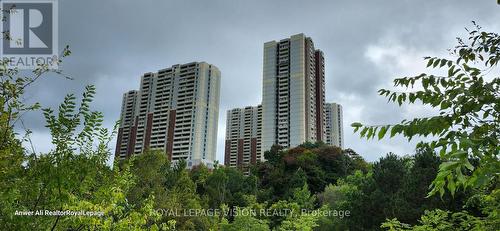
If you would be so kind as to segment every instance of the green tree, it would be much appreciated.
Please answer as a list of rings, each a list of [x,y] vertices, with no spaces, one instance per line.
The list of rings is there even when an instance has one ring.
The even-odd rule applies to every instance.
[[[322,217],[319,221],[319,230],[344,230],[348,229],[357,230],[371,230],[382,222],[384,218],[380,218],[381,210],[386,204],[378,204],[382,201],[378,200],[374,201],[372,196],[376,188],[371,172],[365,174],[361,171],[357,171],[351,175],[339,180],[335,185],[332,184],[326,187],[323,193],[321,193],[318,197],[323,206],[327,206],[329,210],[345,211],[349,211],[350,215],[349,217]]]
[[[440,209],[454,211],[459,211],[464,207],[469,196],[459,191],[453,198],[447,193],[441,199],[438,195],[427,197],[427,189],[437,174],[437,169],[441,162],[434,152],[429,149],[418,149],[414,156],[399,157],[393,154],[389,154],[373,164],[373,168],[366,175],[361,171],[357,171],[352,175],[339,179],[335,185],[330,184],[318,197],[322,205],[334,210],[350,211],[350,216],[342,218],[334,217],[321,218],[319,222],[319,230],[340,230],[344,229],[367,230],[377,229],[384,220],[396,217],[407,224],[417,224],[418,220],[425,210]],[[475,205],[468,205],[469,213],[474,213]]]
[[[49,229],[91,229],[109,230],[127,227],[137,230],[167,228],[162,223],[154,224],[159,218],[159,214],[152,208],[152,198],[147,198],[142,207],[135,207],[126,200],[125,196],[134,182],[128,170],[120,171],[116,168],[113,172],[106,164],[107,158],[111,155],[108,144],[114,133],[102,127],[102,113],[90,110],[90,104],[96,91],[92,85],[85,88],[81,102],[77,108],[75,95],[67,95],[55,114],[52,109],[43,109],[54,147],[50,152],[38,155],[33,153],[27,154],[13,134],[9,135],[16,146],[2,146],[2,166],[5,162],[18,164],[2,172],[2,177],[7,182],[15,180],[15,184],[9,184],[10,188],[6,190],[2,188],[0,226],[1,230]],[[53,211],[90,211],[99,213],[99,216],[40,216],[35,219],[31,216],[15,216],[13,211],[34,211],[39,209]],[[12,176],[13,171],[18,175],[12,179],[5,178]],[[9,155],[12,150],[17,156]],[[19,157],[23,162],[17,161]]]
[[[348,175],[359,169],[367,172],[367,163],[358,155],[352,150],[343,150],[337,147],[328,146],[322,143],[305,143],[304,145],[286,150],[281,149],[279,146],[275,146],[265,153],[273,160],[257,164],[254,169],[253,173],[259,178],[259,201],[268,200],[273,202],[292,197],[295,189],[302,186],[307,183],[309,190],[314,194],[322,192],[327,185],[331,183],[335,183],[338,179]]]
[[[432,141],[419,143],[418,147],[428,147],[433,150],[438,150],[442,161],[437,174],[431,185],[431,190],[428,195],[439,194],[442,198],[448,190],[453,197],[460,190],[470,189],[475,191],[475,197],[481,201],[488,200],[492,202],[482,207],[483,216],[478,218],[486,230],[494,230],[500,226],[500,218],[498,214],[499,206],[499,195],[498,177],[500,173],[500,77],[495,75],[494,69],[500,60],[500,36],[496,33],[484,31],[473,22],[475,28],[468,30],[469,36],[466,40],[458,38],[458,45],[449,51],[455,58],[425,57],[429,68],[445,69],[448,74],[444,76],[423,73],[418,76],[398,78],[394,80],[394,86],[399,87],[405,87],[407,91],[395,91],[384,89],[379,90],[379,94],[400,105],[404,103],[412,104],[418,102],[430,106],[439,110],[439,114],[434,116],[404,120],[397,124],[391,125],[369,126],[358,123],[352,124],[356,131],[360,131],[360,136],[369,139],[376,137],[382,139],[390,130],[390,138],[399,133],[410,140],[416,137],[428,137]],[[396,229],[404,229],[396,224],[398,221],[391,220],[383,224],[383,228]],[[456,225],[457,220],[452,218],[462,215],[467,212],[457,212],[443,218]],[[419,85],[422,89],[415,89],[414,85]],[[466,225],[461,227],[465,229],[471,229]],[[416,225],[415,229],[421,230]],[[433,219],[438,215],[434,214]]]
[[[316,199],[316,197],[310,193],[307,183],[300,188],[297,188],[294,190],[293,197],[291,201],[296,202],[301,208],[302,209],[312,210],[314,207]]]
[[[36,81],[42,78],[48,73],[54,72],[58,73],[60,71],[49,69],[48,65],[39,65],[31,72],[21,72],[15,68],[7,68],[8,60],[1,60],[0,63],[0,160],[0,224],[5,224],[5,226],[0,228],[9,228],[8,224],[12,223],[16,224],[23,217],[13,215],[16,210],[16,205],[19,199],[28,194],[37,194],[31,189],[38,184],[33,184],[28,187],[25,180],[25,165],[29,160],[35,158],[33,149],[28,151],[22,146],[22,142],[29,142],[30,130],[26,129],[26,133],[23,137],[14,132],[16,126],[23,125],[22,115],[27,112],[37,111],[40,107],[40,103],[28,104],[24,101],[24,95],[28,87]],[[71,53],[68,46],[66,47],[60,55],[61,59],[57,61],[61,63],[63,58],[67,56]],[[2,32],[4,41],[10,39],[8,31]],[[21,185],[26,186],[29,193],[20,188]]]
[[[190,209],[198,210],[203,208],[199,196],[196,192],[196,186],[189,176],[189,172],[186,168],[185,162],[178,162],[177,164],[171,165],[167,157],[166,153],[157,150],[153,151],[146,151],[138,155],[133,156],[129,161],[132,175],[136,183],[130,190],[127,196],[128,201],[133,205],[140,208],[146,202],[148,198],[153,198],[153,208],[158,211],[162,211],[163,217],[159,220],[167,224],[170,221],[175,221],[176,227],[183,229],[209,229],[212,224],[209,217],[197,216],[182,216],[184,212]],[[170,216],[175,213],[177,216]]]
[[[150,151],[148,150],[139,155],[135,155],[129,160],[131,172],[137,183],[132,187],[127,196],[130,203],[140,206],[143,201],[153,195],[155,198],[155,207],[159,208],[166,207],[165,202],[167,195],[167,189],[165,186],[168,174],[171,167],[170,162],[166,159],[166,154],[159,151]]]
[[[245,196],[257,194],[257,178],[253,175],[245,176],[242,171],[234,168],[217,166],[212,173],[208,175],[205,181],[203,192],[205,192],[209,202],[208,204],[210,208],[219,208],[223,203],[231,208],[237,206],[241,207],[246,206],[245,201]]]
[[[466,40],[458,39],[458,45],[450,52],[455,56],[456,60],[434,57],[426,57],[428,68],[447,68],[447,76],[442,76],[423,73],[417,76],[398,78],[394,80],[394,86],[412,88],[417,84],[421,85],[422,90],[406,91],[400,92],[383,89],[379,90],[379,94],[388,98],[388,100],[399,104],[420,102],[439,110],[439,115],[429,117],[406,120],[394,125],[366,126],[359,123],[352,124],[356,131],[360,131],[360,135],[369,139],[376,137],[382,139],[389,130],[391,137],[400,133],[409,139],[420,136],[436,138],[428,143],[431,149],[440,149],[440,157],[444,160],[439,169],[439,173],[433,182],[431,194],[439,192],[442,196],[447,188],[452,194],[459,188],[482,188],[489,187],[497,182],[500,171],[500,164],[499,160],[500,146],[500,76],[488,76],[497,65],[500,60],[499,35],[482,31],[480,27],[475,24],[475,29],[468,32],[470,37]],[[475,167],[471,164],[470,159],[477,159],[479,164]]]
[[[247,214],[251,212],[243,212],[243,209],[238,208],[237,211],[238,211],[236,216],[234,217],[234,221],[231,223],[226,222],[226,223],[221,224],[221,230],[226,231],[266,231],[270,230],[266,220],[262,220],[255,217]]]

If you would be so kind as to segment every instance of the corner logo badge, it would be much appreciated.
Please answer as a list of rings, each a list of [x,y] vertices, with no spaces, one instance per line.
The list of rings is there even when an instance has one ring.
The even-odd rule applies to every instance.
[[[41,65],[47,65],[47,68],[56,69],[58,62],[58,9],[57,0],[1,0],[2,19],[1,28],[3,36],[0,48],[0,58],[9,68],[30,69],[34,69]]]

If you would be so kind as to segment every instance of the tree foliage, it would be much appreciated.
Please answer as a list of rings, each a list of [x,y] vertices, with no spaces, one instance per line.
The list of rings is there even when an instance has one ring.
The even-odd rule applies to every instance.
[[[496,33],[483,31],[475,22],[472,30],[466,29],[469,35],[467,39],[458,38],[458,44],[449,52],[455,58],[425,57],[429,69],[445,69],[446,75],[436,75],[424,73],[416,76],[394,79],[394,86],[408,89],[401,92],[384,89],[379,90],[379,94],[388,98],[388,101],[401,105],[405,103],[413,104],[418,102],[438,110],[439,114],[434,116],[404,120],[398,124],[374,126],[353,123],[354,130],[360,133],[361,137],[382,139],[389,132],[391,138],[399,133],[410,140],[416,137],[429,137],[431,141],[419,143],[418,147],[426,147],[432,150],[438,150],[442,162],[432,183],[428,196],[439,194],[442,198],[448,190],[453,197],[458,192],[470,190],[474,193],[466,204],[475,203],[480,205],[480,214],[471,214],[467,211],[453,212],[436,210],[423,215],[420,221],[421,225],[411,227],[397,220],[389,220],[381,226],[391,230],[447,230],[452,229],[475,230],[497,230],[500,218],[498,214],[499,204],[498,200],[500,165],[499,159],[500,151],[500,78],[495,68],[500,60],[500,36]],[[481,203],[489,199],[489,204]],[[418,183],[410,181],[408,183]]]
[[[27,153],[13,134],[9,135],[12,144],[16,144],[16,147],[2,146],[2,167],[5,162],[13,164],[2,170],[2,184],[10,184],[1,188],[1,208],[0,225],[2,230],[23,230],[29,227],[37,229],[99,229],[106,230],[130,228],[135,229],[143,229],[147,228],[156,229],[164,226],[160,223],[154,224],[161,217],[152,207],[152,197],[146,198],[141,207],[135,207],[128,203],[125,196],[134,183],[132,176],[127,168],[122,171],[112,170],[105,164],[110,154],[108,144],[114,133],[102,127],[102,113],[90,111],[90,106],[95,90],[92,85],[85,88],[80,105],[76,106],[76,97],[68,94],[56,113],[51,109],[42,109],[52,136],[53,149],[49,152],[41,154]],[[50,216],[46,214],[41,214],[37,216],[21,216],[15,215],[16,211],[83,211],[94,212],[94,216]],[[16,156],[9,155],[15,150]]]
[[[439,109],[439,115],[429,117],[406,120],[394,125],[366,126],[359,123],[353,123],[354,131],[359,131],[361,136],[370,139],[376,137],[382,139],[390,130],[390,138],[399,133],[410,139],[420,136],[436,138],[427,144],[430,148],[440,150],[440,157],[445,160],[439,168],[439,173],[432,185],[431,194],[438,193],[443,195],[446,188],[453,194],[459,188],[485,188],[497,183],[500,166],[499,158],[500,150],[500,77],[488,75],[498,63],[500,59],[500,36],[495,33],[482,31],[481,27],[475,25],[475,29],[469,31],[469,36],[467,40],[458,39],[458,45],[450,51],[457,58],[453,60],[444,58],[432,57],[426,57],[428,68],[447,69],[447,75],[442,76],[423,73],[418,76],[398,78],[394,80],[394,86],[414,89],[416,85],[422,86],[420,90],[399,92],[383,89],[379,90],[379,94],[398,104],[418,102]],[[471,159],[477,159],[479,163],[476,167],[471,164]]]
[[[308,187],[313,194],[315,194],[323,191],[326,185],[336,182],[339,178],[347,176],[357,170],[367,171],[367,163],[356,153],[352,150],[343,150],[337,147],[329,146],[319,143],[316,144],[306,143],[298,147],[286,150],[278,146],[273,146],[265,155],[268,161],[256,165],[253,172],[259,179],[259,186],[261,189],[259,192],[260,197],[271,198],[271,201],[276,201],[282,198],[292,198],[295,189],[300,188],[307,183]]]
[[[414,156],[399,157],[391,153],[379,159],[367,173],[357,171],[353,174],[338,180],[336,184],[329,184],[318,197],[321,204],[331,209],[350,212],[350,216],[344,217],[320,218],[320,230],[340,230],[344,229],[363,230],[375,230],[387,219],[394,218],[409,224],[417,224],[418,220],[425,210],[440,209],[454,211],[460,211],[466,203],[467,195],[463,193],[457,193],[454,198],[447,194],[441,198],[436,195],[427,198],[427,189],[437,174],[437,170],[441,161],[431,149],[419,149]],[[472,213],[475,207],[471,206]]]

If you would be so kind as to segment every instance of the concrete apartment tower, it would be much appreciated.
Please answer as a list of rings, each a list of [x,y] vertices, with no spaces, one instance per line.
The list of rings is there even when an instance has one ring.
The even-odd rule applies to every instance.
[[[174,161],[185,159],[190,167],[203,163],[211,168],[216,157],[216,151],[220,82],[221,74],[216,66],[203,62],[192,62],[160,70],[155,73],[145,73],[141,78],[140,89],[136,91],[130,91],[124,94],[123,99],[121,117],[122,122],[119,129],[115,154],[116,158],[126,158],[133,154],[138,154],[147,149],[165,151],[169,159]]]
[[[243,108],[236,108],[227,111],[225,146],[224,165],[226,166],[235,167],[247,171],[250,164],[254,164],[258,161],[263,161],[263,155],[261,155],[261,135],[262,109],[261,104],[257,106],[250,106]]]
[[[343,149],[344,148],[344,144],[343,121],[343,113],[341,104],[332,103],[328,103],[325,105],[326,113],[326,143],[330,145],[339,147]]]
[[[325,125],[324,111],[325,93],[324,60],[322,51],[315,49],[312,39],[301,33],[282,40],[264,43],[262,121],[262,143],[261,152],[269,150],[274,143],[286,147],[293,147],[308,141],[314,142],[319,141],[324,141],[326,138],[324,129]]]
[[[135,90],[131,90],[123,94],[121,110],[120,122],[120,126],[118,131],[116,147],[115,153],[115,157],[123,159],[130,156],[131,152],[128,150],[133,150],[135,142],[137,127],[135,124],[136,118],[136,111],[139,91]]]

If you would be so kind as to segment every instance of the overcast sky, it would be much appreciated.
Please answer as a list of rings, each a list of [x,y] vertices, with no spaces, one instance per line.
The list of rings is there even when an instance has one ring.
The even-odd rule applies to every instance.
[[[196,1],[184,0],[173,1],[131,0],[61,0],[59,4],[59,48],[70,45],[73,54],[64,60],[63,71],[75,80],[69,80],[50,74],[28,89],[27,100],[40,102],[43,107],[56,107],[69,92],[80,95],[85,85],[94,84],[97,88],[97,95],[92,108],[104,112],[105,126],[111,128],[119,117],[122,95],[126,91],[139,88],[140,77],[143,73],[193,61],[205,61],[215,65],[221,70],[222,76],[219,116],[217,159],[223,164],[226,109],[260,104],[262,95],[263,42],[285,38],[293,34],[302,33],[312,38],[316,47],[324,52],[326,71],[326,101],[341,103],[344,109],[345,146],[353,149],[370,162],[390,152],[402,155],[414,153],[415,142],[409,143],[404,138],[385,139],[381,141],[364,141],[352,132],[351,123],[357,121],[369,124],[395,123],[403,119],[434,114],[433,110],[418,105],[400,107],[387,103],[386,99],[377,95],[377,89],[391,87],[393,78],[408,75],[415,75],[425,71],[424,56],[448,55],[446,49],[455,45],[455,36],[465,36],[465,29],[473,19],[487,30],[499,32],[500,26],[500,7],[495,0],[458,0],[424,1],[404,0],[352,1],[252,0],[200,0]],[[31,112],[24,118],[26,126],[34,132],[32,137],[37,152],[45,152],[51,149],[50,136],[41,112]],[[114,154],[114,139],[111,148]]]

